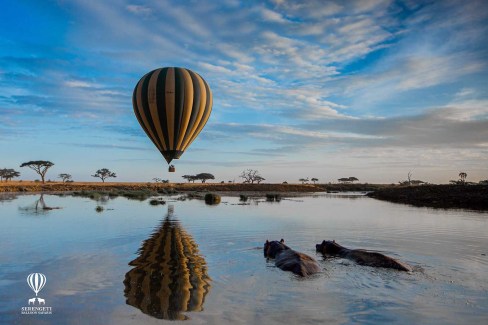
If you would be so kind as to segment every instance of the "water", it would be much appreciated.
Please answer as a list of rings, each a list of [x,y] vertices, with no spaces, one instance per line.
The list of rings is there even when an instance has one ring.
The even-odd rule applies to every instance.
[[[174,319],[187,319],[185,323],[286,324],[375,324],[382,323],[463,324],[488,323],[488,214],[458,210],[437,210],[392,204],[356,195],[321,195],[284,200],[278,203],[253,202],[249,205],[238,205],[238,198],[224,197],[220,206],[207,206],[200,200],[170,202],[163,206],[152,206],[147,203],[118,198],[99,203],[85,198],[44,195],[41,203],[38,195],[4,197],[0,204],[0,324],[158,324]],[[315,253],[315,244],[325,239],[334,240],[347,247],[377,250],[410,264],[415,270],[411,273],[361,266],[344,259],[324,259]],[[317,258],[324,271],[306,280],[276,268],[263,257],[262,247],[265,239],[276,240],[284,238],[288,246]],[[36,272],[45,274],[48,282],[39,294],[53,310],[51,315],[21,315],[21,311],[35,295],[26,283],[26,276]],[[94,210],[98,204],[106,208],[100,214]],[[43,210],[42,206],[61,209]]]

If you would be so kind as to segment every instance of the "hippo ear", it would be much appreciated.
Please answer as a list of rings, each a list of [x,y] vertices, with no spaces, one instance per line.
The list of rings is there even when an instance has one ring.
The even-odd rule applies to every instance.
[[[280,241],[280,243],[284,243],[284,239],[282,238]]]
[[[323,240],[322,244],[326,244],[326,242],[327,241]]]
[[[266,244],[269,244],[269,240],[266,240]]]
[[[331,241],[334,243],[335,243],[335,240]]]

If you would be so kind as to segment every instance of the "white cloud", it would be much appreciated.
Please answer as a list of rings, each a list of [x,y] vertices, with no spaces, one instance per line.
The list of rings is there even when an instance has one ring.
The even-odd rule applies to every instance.
[[[444,56],[440,55],[434,56],[414,56],[406,58],[402,67],[397,69],[396,75],[399,79],[398,88],[404,90],[428,87],[444,83],[449,83],[465,75],[479,71],[484,67],[485,63],[476,59],[471,59],[464,54],[457,54]]]
[[[66,86],[72,88],[88,88],[95,87],[95,85],[91,83],[85,81],[77,80],[69,80],[65,82],[65,84]]]
[[[266,21],[278,23],[289,23],[289,21],[282,16],[283,15],[275,11],[263,7],[259,9],[260,14],[263,18]]]
[[[152,9],[146,6],[140,5],[127,5],[126,8],[129,12],[140,15],[148,15],[152,13]]]

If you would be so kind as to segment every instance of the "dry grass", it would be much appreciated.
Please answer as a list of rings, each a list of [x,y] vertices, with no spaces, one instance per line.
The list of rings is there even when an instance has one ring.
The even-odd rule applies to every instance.
[[[242,192],[312,192],[323,191],[323,189],[317,186],[309,184],[253,184],[231,183],[168,183],[164,184],[160,183],[126,182],[75,182],[71,183],[53,182],[46,182],[46,183],[27,181],[0,182],[0,192],[44,192],[49,191],[56,192],[73,191],[114,190],[124,190],[128,191],[145,190],[151,190],[155,191],[159,190],[168,189],[181,192],[197,191]]]

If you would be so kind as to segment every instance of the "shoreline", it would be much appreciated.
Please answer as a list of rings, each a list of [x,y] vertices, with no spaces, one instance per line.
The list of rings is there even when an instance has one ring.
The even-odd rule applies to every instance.
[[[368,197],[395,203],[406,204],[418,207],[425,207],[445,209],[464,209],[480,211],[488,211],[488,185],[423,185],[419,186],[411,186],[382,188],[367,194]]]
[[[210,192],[223,196],[236,196],[243,195],[251,197],[263,197],[269,194],[278,194],[283,197],[295,197],[319,193],[368,192],[364,194],[371,198],[395,203],[406,204],[414,206],[447,209],[464,209],[480,211],[488,211],[488,185],[433,185],[405,186],[382,184],[273,184],[215,183],[121,183],[114,182],[108,183],[83,182],[75,183],[66,183],[54,182],[44,183],[25,182],[18,182],[0,183],[0,195],[35,194],[62,194],[73,195],[77,192],[98,192],[102,193],[119,192],[150,192],[162,195],[191,194],[202,194]]]

